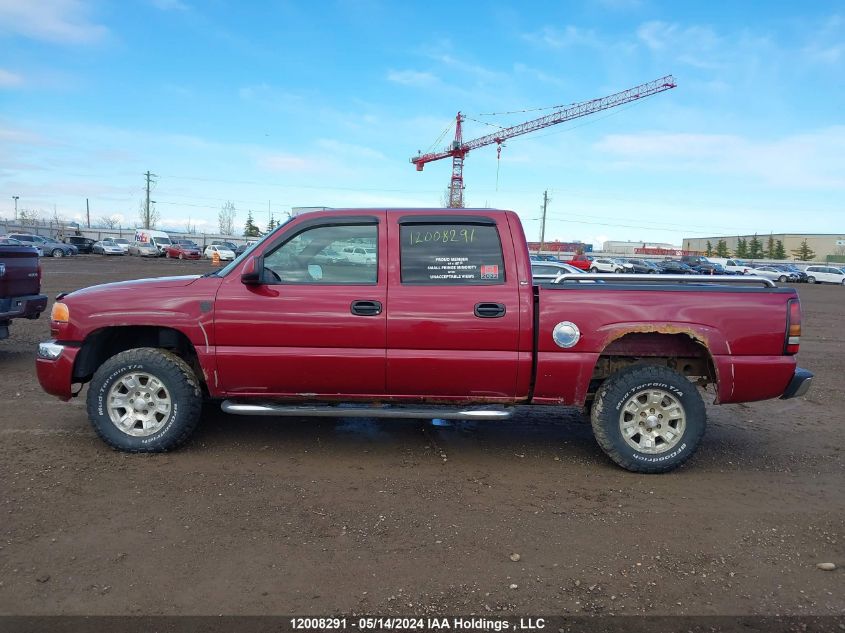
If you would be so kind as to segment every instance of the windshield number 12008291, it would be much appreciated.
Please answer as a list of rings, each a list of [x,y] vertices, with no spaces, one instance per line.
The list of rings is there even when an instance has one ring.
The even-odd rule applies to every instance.
[[[473,243],[475,235],[475,229],[443,229],[445,230],[427,231],[409,231],[410,245],[457,242],[466,243]]]

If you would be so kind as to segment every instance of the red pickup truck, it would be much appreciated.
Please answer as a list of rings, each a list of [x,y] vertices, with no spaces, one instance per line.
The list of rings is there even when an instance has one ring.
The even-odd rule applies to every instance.
[[[179,446],[198,425],[203,399],[221,400],[223,410],[233,414],[482,419],[501,419],[512,415],[512,404],[571,405],[589,408],[597,442],[615,463],[633,471],[662,473],[688,460],[704,432],[706,415],[699,387],[711,386],[718,402],[727,403],[803,395],[813,375],[795,367],[802,321],[797,292],[756,278],[644,276],[593,275],[594,283],[533,284],[528,250],[519,217],[512,211],[447,209],[429,210],[358,210],[313,211],[293,218],[222,269],[203,275],[140,280],[89,287],[58,298],[51,315],[52,340],[40,344],[36,366],[44,390],[67,401],[88,382],[87,410],[95,431],[111,446],[129,452],[160,452]],[[348,259],[343,254],[360,247],[375,253],[372,259]]]

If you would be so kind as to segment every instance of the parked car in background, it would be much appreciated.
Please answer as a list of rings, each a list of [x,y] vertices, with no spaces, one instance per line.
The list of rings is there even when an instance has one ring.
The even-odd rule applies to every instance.
[[[555,281],[560,274],[577,274],[586,275],[585,271],[581,270],[570,265],[561,262],[533,261],[531,264],[533,283],[550,283]],[[596,280],[589,280],[593,282]]]
[[[633,265],[614,258],[604,257],[600,257],[592,260],[592,263],[588,271],[595,273],[597,272],[614,273],[633,272]]]
[[[717,275],[733,275],[736,273],[726,270],[721,264],[714,262],[708,261],[690,267],[698,274]]]
[[[845,285],[845,273],[842,269],[831,266],[810,266],[805,269],[808,283],[832,283]]]
[[[727,258],[709,257],[709,262],[717,263],[721,265],[729,272],[737,274],[751,274],[752,268],[751,264],[743,260],[735,258]]]
[[[790,282],[798,282],[798,275],[788,271],[781,270],[771,265],[766,265],[764,266],[758,266],[752,270],[752,274],[769,279],[773,281],[778,281],[783,283]]]
[[[780,270],[795,274],[799,278],[796,280],[800,283],[806,283],[808,280],[808,275],[804,271],[800,269],[796,266],[792,264],[772,264],[772,266]]]
[[[160,256],[158,248],[154,244],[147,242],[133,241],[128,248],[128,254],[144,257],[156,257]]]
[[[0,246],[4,245],[11,246],[26,246],[31,247],[35,249],[39,257],[43,255],[43,251],[39,245],[28,243],[22,242],[14,238],[7,236],[0,236]]]
[[[235,257],[235,253],[233,248],[228,248],[225,246],[216,244],[207,245],[203,255],[205,258],[212,259],[217,252],[221,260],[233,260]]]
[[[200,259],[202,253],[199,246],[195,243],[189,240],[176,240],[165,249],[165,255],[167,258],[188,259]]]
[[[349,246],[343,248],[341,252],[345,260],[355,264],[367,265],[376,263],[376,249],[374,248],[359,246]]]
[[[703,264],[710,263],[711,260],[704,256],[696,255],[683,255],[680,259],[680,261],[692,268]]]
[[[40,249],[45,256],[57,257],[72,256],[78,254],[78,250],[76,246],[60,242],[52,238],[48,238],[38,235],[19,233],[15,233],[8,236],[24,243],[35,246]]]
[[[230,241],[220,240],[215,240],[211,242],[211,246],[219,246],[225,249],[230,250],[234,252],[237,250],[238,246],[234,243]]]
[[[240,256],[244,252],[250,247],[257,243],[258,240],[247,240],[245,243],[238,246],[235,251],[236,256]]]
[[[535,254],[530,256],[530,260],[533,261],[552,262],[559,263],[560,259],[554,255],[546,254]]]
[[[73,245],[77,248],[79,253],[84,254],[88,254],[92,253],[92,247],[96,241],[92,239],[80,236],[66,236],[63,240],[64,243]]]
[[[128,253],[128,249],[130,244],[130,241],[124,238],[113,238],[112,241],[123,249],[124,253]]]
[[[125,253],[123,249],[120,245],[109,239],[105,239],[94,243],[92,247],[92,253],[103,255],[124,255]]]
[[[696,274],[692,268],[683,262],[675,260],[663,260],[656,262],[656,264],[661,274]]]
[[[634,258],[625,258],[623,261],[631,265],[631,270],[625,272],[631,272],[637,274],[655,274],[660,272],[660,270],[654,262],[642,259]]]
[[[572,259],[564,262],[562,262],[584,271],[590,270],[592,263],[592,258],[586,255],[582,254],[576,254]]]

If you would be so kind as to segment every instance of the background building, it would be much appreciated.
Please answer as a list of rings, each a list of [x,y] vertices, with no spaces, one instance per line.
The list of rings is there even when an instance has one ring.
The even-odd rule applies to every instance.
[[[603,243],[603,252],[619,255],[628,256],[632,256],[640,254],[665,254],[669,255],[680,254],[681,247],[666,243],[661,243],[650,241],[630,241],[608,240]]]
[[[845,234],[787,234],[779,233],[770,235],[775,241],[781,240],[788,260],[796,259],[792,251],[799,248],[804,240],[808,241],[807,245],[815,254],[814,261],[845,261]],[[733,236],[722,236],[687,238],[683,238],[683,250],[706,253],[708,240],[715,252],[719,240],[724,240],[731,255],[734,256],[739,238],[746,239],[749,243],[755,235],[737,235]],[[770,234],[757,235],[757,238],[766,249]]]

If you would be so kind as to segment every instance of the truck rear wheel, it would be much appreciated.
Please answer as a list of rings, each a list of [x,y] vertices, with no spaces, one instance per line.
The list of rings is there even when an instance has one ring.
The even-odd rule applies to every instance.
[[[599,389],[591,413],[591,421],[595,438],[602,449],[617,465],[634,472],[657,473],[670,471],[684,463],[696,450],[706,427],[706,413],[703,401],[695,386],[681,374],[666,367],[654,366],[634,366],[622,370],[608,378]]]
[[[90,384],[87,399],[89,419],[100,438],[115,449],[131,453],[164,452],[177,447],[188,439],[199,423],[202,401],[201,389],[194,372],[184,360],[169,351],[153,348],[139,348],[122,352],[110,358],[96,371]]]

